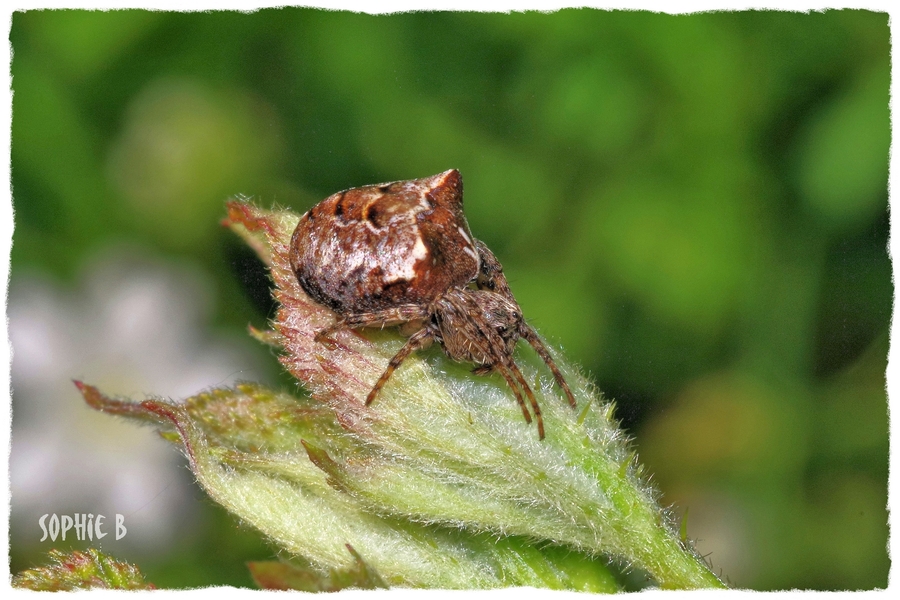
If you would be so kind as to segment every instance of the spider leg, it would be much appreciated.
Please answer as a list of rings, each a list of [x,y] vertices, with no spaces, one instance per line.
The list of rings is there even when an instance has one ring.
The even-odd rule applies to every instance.
[[[520,389],[520,383],[513,375],[507,366],[499,362],[496,367],[496,368],[504,378],[509,386],[512,390],[521,409],[526,422],[529,424],[533,421],[526,405]],[[539,427],[539,431],[542,431],[542,422]]]
[[[513,392],[527,423],[533,422],[523,395],[527,397],[538,423],[539,438],[544,439],[544,427],[541,412],[533,393],[515,363],[505,339],[498,332],[493,322],[483,315],[484,306],[478,302],[477,292],[461,290],[458,294],[447,294],[438,306],[436,312],[445,350],[447,350],[448,334],[454,342],[455,349],[447,351],[450,356],[458,359],[462,357],[476,363],[475,372],[482,375],[496,369],[502,375]],[[466,346],[461,348],[460,339],[464,340]],[[502,281],[502,274],[497,273]],[[448,333],[443,331],[446,326]]]
[[[394,325],[418,319],[426,319],[430,313],[428,307],[414,304],[405,304],[385,310],[344,315],[338,318],[333,324],[318,332],[315,336],[315,340],[319,342],[337,332],[347,329],[354,329],[378,325]]]
[[[503,342],[495,330],[478,323],[472,323],[468,325],[474,329],[467,334],[469,341],[483,357],[490,357],[496,360],[493,364],[476,367],[475,372],[481,374],[487,374],[494,370],[498,370],[513,391],[527,424],[533,421],[522,394],[523,388],[528,398],[537,419],[540,439],[544,437],[543,423],[539,407],[531,391],[511,357],[505,357],[489,351],[490,347],[501,348]],[[480,340],[487,340],[487,347]]]
[[[494,370],[499,371],[513,392],[525,418],[526,423],[530,424],[532,419],[520,390],[518,382],[508,367],[505,360],[495,352],[490,351],[492,347],[501,347],[502,342],[494,330],[474,321],[462,320],[460,326],[460,331],[464,332],[465,337],[470,348],[470,355],[475,356],[471,351],[472,345],[482,360],[492,364],[483,364],[475,368],[474,372],[478,374],[488,374]],[[478,306],[468,306],[454,303],[450,305],[463,311],[467,310],[477,310]],[[457,298],[457,302],[465,303],[467,298]]]
[[[572,408],[577,408],[576,400],[562,374],[550,355],[549,351],[537,335],[533,328],[523,322],[520,328],[520,336],[526,339],[544,361],[553,374],[558,384],[564,391]]]
[[[491,291],[498,293],[511,300],[515,303],[513,297],[511,290],[503,273],[502,266],[496,257],[482,241],[475,239],[476,248],[480,256],[480,271],[476,280],[476,288]]]
[[[537,422],[538,431],[540,440],[543,440],[545,436],[542,415],[539,405],[532,391],[521,372],[513,360],[510,360],[508,365],[506,365],[515,376],[521,388],[523,388],[529,400]]]
[[[408,356],[413,352],[428,344],[433,338],[433,334],[429,328],[424,327],[410,337],[404,345],[394,356],[389,362],[387,367],[369,393],[364,403],[368,406],[373,402],[383,386],[393,373]]]

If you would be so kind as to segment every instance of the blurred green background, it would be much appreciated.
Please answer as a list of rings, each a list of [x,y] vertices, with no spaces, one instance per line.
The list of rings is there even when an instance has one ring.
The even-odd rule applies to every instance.
[[[687,533],[732,585],[757,589],[855,589],[887,586],[888,425],[885,377],[892,289],[888,256],[889,38],[888,15],[864,11],[711,13],[685,16],[589,10],[508,14],[424,13],[377,16],[298,9],[239,13],[32,11],[12,15],[13,85],[12,167],[15,226],[10,289],[35,276],[65,290],[79,290],[89,262],[127,248],[167,265],[188,265],[208,280],[211,297],[204,328],[240,339],[248,322],[261,327],[273,313],[264,270],[220,223],[225,199],[240,194],[302,211],[341,188],[461,169],[470,229],[497,253],[526,315],[542,334],[585,368],[617,409],[667,504],[679,515],[688,509]],[[129,532],[134,545],[119,551],[108,539],[104,549],[137,563],[160,586],[251,585],[243,562],[270,558],[276,551],[194,491],[192,526],[176,533],[163,550],[140,549],[140,531]],[[49,548],[34,522],[18,523],[14,478],[11,571],[34,565]],[[247,340],[247,353],[260,353],[269,380],[289,385],[270,353]],[[14,358],[14,453],[21,405]],[[51,494],[39,503],[37,514],[63,512]]]

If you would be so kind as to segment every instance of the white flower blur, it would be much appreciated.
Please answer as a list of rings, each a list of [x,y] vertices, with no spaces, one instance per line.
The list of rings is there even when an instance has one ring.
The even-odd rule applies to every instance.
[[[161,439],[154,430],[90,410],[73,383],[73,378],[95,385],[108,394],[143,399],[147,394],[177,399],[238,380],[264,380],[259,353],[251,340],[211,333],[206,327],[213,298],[208,279],[196,268],[136,258],[138,252],[118,247],[105,249],[100,258],[89,261],[77,284],[70,287],[22,269],[12,274],[8,305],[9,328],[13,351],[12,366],[13,423],[10,462],[11,498],[10,532],[12,544],[37,544],[43,534],[38,522],[42,515],[85,513],[105,516],[104,532],[110,533],[97,545],[112,550],[126,547],[141,553],[162,552],[180,536],[189,535],[195,523],[196,505],[190,474],[177,448]],[[126,536],[115,542],[115,514],[125,515]],[[45,539],[43,550],[60,546]]]

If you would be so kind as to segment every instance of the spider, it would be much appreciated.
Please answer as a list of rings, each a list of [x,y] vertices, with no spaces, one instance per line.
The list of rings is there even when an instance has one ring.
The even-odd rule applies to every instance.
[[[474,374],[500,373],[513,391],[528,424],[534,414],[540,440],[546,435],[539,403],[513,358],[518,339],[524,338],[544,361],[574,409],[577,403],[564,377],[534,329],[526,323],[496,257],[484,243],[472,237],[462,208],[462,178],[455,168],[430,177],[353,188],[329,196],[302,216],[292,236],[288,258],[300,285],[312,299],[337,313],[336,322],[315,334],[318,342],[341,330],[399,325],[408,340],[392,359],[367,396],[365,404],[370,405],[394,372],[410,354],[437,342],[452,360],[474,363]]]

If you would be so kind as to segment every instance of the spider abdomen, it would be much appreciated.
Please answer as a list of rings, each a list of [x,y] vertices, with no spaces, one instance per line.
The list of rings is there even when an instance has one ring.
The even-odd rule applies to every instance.
[[[477,277],[480,265],[478,254],[462,210],[462,184],[458,171],[452,170],[428,178],[360,187],[333,194],[303,215],[292,237],[290,254],[291,264],[301,286],[314,300],[340,313],[372,312],[404,304],[427,304],[436,300],[449,289],[463,287]]]

